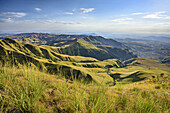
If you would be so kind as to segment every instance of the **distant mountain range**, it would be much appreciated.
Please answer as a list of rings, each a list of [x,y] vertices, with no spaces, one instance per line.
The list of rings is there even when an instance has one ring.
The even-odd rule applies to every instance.
[[[79,56],[90,57],[95,58],[99,60],[113,59],[126,60],[132,58],[136,58],[137,56],[135,55],[127,49],[122,49],[126,47],[123,44],[112,39],[106,39],[103,37],[99,36],[95,36],[77,35],[57,35],[45,33],[21,33],[23,34],[19,34],[11,36],[3,37],[6,38],[14,39],[24,44],[28,44],[45,45],[58,47],[54,50],[57,52],[61,54],[65,54],[73,56]]]
[[[95,36],[96,34],[92,33],[94,34],[94,36],[85,34],[81,35],[72,35],[60,34],[38,33],[22,33],[20,34],[13,35],[7,36],[2,36],[1,39],[8,38],[14,39],[24,44],[33,44],[39,46],[46,45],[51,46],[58,47],[58,52],[61,54],[65,54],[75,56],[84,56],[91,57],[95,58],[99,60],[103,60],[112,58],[116,58],[122,60],[128,60],[126,59],[137,57],[148,58],[160,61],[165,57],[170,56],[170,43],[168,35],[160,35],[150,36],[145,36],[145,35],[138,38],[137,37],[131,38],[119,38],[111,39],[105,38],[101,36]],[[132,35],[127,35],[130,36]]]
[[[152,40],[150,38],[146,39],[145,38],[139,39],[126,38],[122,39],[114,39],[122,43],[123,44],[130,50],[135,54],[139,56],[137,57],[147,58],[160,61],[165,58],[165,57],[170,56],[170,40],[169,40],[170,38],[166,37],[167,38],[163,37],[159,37],[159,38],[157,37],[156,39]],[[159,41],[160,40],[162,41]]]
[[[106,33],[106,37],[110,37],[114,39],[135,39],[140,40],[138,39],[146,40],[150,41],[148,40],[157,41],[168,43],[166,42],[170,43],[170,35],[166,34],[117,34],[107,35]]]

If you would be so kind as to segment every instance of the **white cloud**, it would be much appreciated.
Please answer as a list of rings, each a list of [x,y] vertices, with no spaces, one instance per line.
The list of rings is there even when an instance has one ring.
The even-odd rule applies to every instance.
[[[162,11],[160,12],[155,12],[152,14],[145,15],[143,18],[157,19],[170,19],[170,16],[166,15],[162,15],[166,13],[166,11]]]
[[[4,23],[5,22],[15,22],[10,18],[6,19],[0,19],[0,22]]]
[[[43,9],[37,8],[34,9],[37,11],[41,11]]]
[[[8,22],[0,22],[0,31],[7,32],[11,32],[22,31],[27,32],[34,31],[32,32],[41,31],[70,31],[68,32],[75,30],[75,29],[77,30],[81,29],[82,24],[77,22],[71,21],[65,21],[49,20],[17,20],[15,21],[10,23]]]
[[[141,15],[146,13],[133,13],[130,15]]]
[[[91,12],[95,9],[93,8],[84,9],[86,8],[80,8],[80,10],[82,13],[86,13]]]
[[[133,20],[133,18],[121,18],[119,19],[113,19],[112,22],[116,22],[120,23]]]
[[[0,16],[9,17],[21,17],[26,16],[26,13],[16,12],[3,12],[5,13],[1,13]]]
[[[74,15],[73,14],[72,12],[64,12],[64,14],[70,15]]]

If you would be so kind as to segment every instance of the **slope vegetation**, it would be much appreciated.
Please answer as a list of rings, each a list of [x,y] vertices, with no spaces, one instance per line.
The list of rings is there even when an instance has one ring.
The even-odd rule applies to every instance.
[[[169,89],[170,85],[168,85],[167,78],[162,80],[156,81],[155,82],[149,81],[124,85],[119,85],[112,87],[108,87],[108,85],[85,84],[76,80],[72,82],[67,80],[63,77],[59,75],[55,75],[49,74],[42,72],[31,66],[26,66],[21,65],[17,67],[16,66],[12,66],[5,64],[3,67],[0,63],[0,111],[4,113],[42,113],[74,113],[78,112],[93,113],[123,113],[137,113],[150,113],[148,112],[157,113],[168,113],[170,108],[169,101]]]
[[[112,59],[103,61],[98,61],[97,59],[88,57],[77,56],[73,56],[65,55],[58,53],[56,47],[44,46],[38,46],[30,44],[23,44],[16,41],[12,39],[6,38],[8,39],[0,40],[0,60],[4,62],[4,63],[8,61],[13,63],[17,65],[22,64],[30,64],[39,67],[39,69],[44,70],[47,72],[55,74],[60,73],[69,79],[81,79],[89,82],[90,81],[95,80],[93,81],[98,81],[95,76],[94,72],[90,69],[88,68],[104,68],[110,65],[113,67],[123,67],[124,65],[123,63],[116,59]],[[108,76],[108,79],[112,78]]]
[[[73,41],[68,41],[61,44],[63,45],[59,47],[62,47],[58,49],[60,49],[60,53],[65,54],[71,55],[74,56],[80,56],[91,57],[95,58],[99,60],[113,59],[126,60],[131,58],[135,58],[138,57],[131,52],[126,49],[116,48],[111,46],[103,45],[104,44],[100,42],[105,39],[101,38],[102,40],[98,39],[99,38],[94,38],[94,39],[91,37],[84,37],[86,38],[77,39]],[[101,41],[96,41],[97,39],[100,40]]]

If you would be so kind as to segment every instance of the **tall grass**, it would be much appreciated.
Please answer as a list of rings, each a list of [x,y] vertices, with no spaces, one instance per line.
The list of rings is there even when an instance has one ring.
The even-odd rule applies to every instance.
[[[39,71],[35,68],[27,66],[11,66],[7,64],[4,66],[0,65],[0,112],[31,112],[35,113],[44,112],[58,112],[81,113],[168,113],[170,108],[169,93],[164,91],[159,91],[159,92],[154,89],[150,91],[142,89],[137,88],[131,89],[126,89],[123,84],[116,87],[110,87],[106,85],[102,84],[103,85],[92,83],[88,84],[77,80],[72,81],[68,80],[68,81],[60,75],[52,75],[45,73]]]
[[[39,74],[38,70],[32,69],[30,66],[29,68],[26,66],[14,67],[16,66],[5,65],[4,67],[0,66],[1,71],[0,76],[0,89],[1,94],[0,95],[1,103],[1,107],[3,110],[1,109],[1,111],[6,112],[6,111],[11,112],[32,112],[36,110],[38,106],[37,105],[40,98],[42,94],[47,87],[42,81],[42,77],[36,75],[40,75]]]

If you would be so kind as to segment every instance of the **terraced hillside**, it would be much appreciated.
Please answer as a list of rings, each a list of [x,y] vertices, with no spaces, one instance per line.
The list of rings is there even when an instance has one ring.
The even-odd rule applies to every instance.
[[[110,46],[103,45],[101,44],[97,44],[100,42],[96,41],[86,40],[91,38],[87,37],[84,37],[86,38],[78,39],[77,39],[73,41],[70,42],[72,43],[68,43],[68,41],[64,43],[63,42],[61,47],[60,45],[61,48],[59,48],[59,52],[62,54],[66,54],[74,56],[80,56],[91,57],[95,58],[99,60],[113,59],[126,60],[131,58],[135,58],[138,57],[131,52],[126,49],[117,48]],[[94,44],[95,42],[95,46]]]
[[[11,61],[17,65],[22,64],[27,64],[31,63],[31,65],[36,66],[38,66],[41,70],[45,70],[50,73],[56,73],[54,74],[61,73],[68,78],[73,79],[70,77],[77,77],[77,79],[90,79],[90,81],[94,80],[95,82],[95,74],[88,68],[95,68],[99,67],[100,68],[104,68],[110,65],[110,66],[115,67],[123,67],[124,65],[122,62],[116,59],[112,59],[103,61],[100,61],[94,58],[89,57],[75,56],[64,55],[57,52],[55,51],[57,50],[56,47],[52,47],[48,46],[44,47],[45,46],[38,46],[30,44],[23,44],[16,41],[12,39],[5,39],[0,41],[0,60],[4,62]],[[108,78],[111,78],[109,75]]]
[[[112,79],[120,69],[121,71],[119,79],[121,81],[126,81],[130,78],[134,78],[136,80],[130,79],[130,82],[135,82],[140,81],[145,79],[149,79],[156,74],[155,72],[165,73],[165,76],[169,74],[168,64],[161,64],[158,62],[152,60],[139,58],[126,61],[124,63],[117,59],[108,59],[107,55],[113,52],[113,54],[115,49],[119,52],[125,52],[125,53],[122,57],[126,56],[126,51],[121,49],[110,47],[111,46],[93,45],[83,39],[77,39],[71,44],[66,42],[60,47],[49,46],[45,45],[41,46],[37,46],[32,44],[23,44],[15,40],[8,38],[0,41],[0,60],[4,62],[11,61],[17,65],[24,64],[29,64],[35,67],[40,67],[38,68],[47,72],[55,74],[60,73],[67,78],[71,79],[75,78],[80,79],[87,81],[94,81],[98,83],[112,83]],[[77,55],[81,54],[83,56],[72,56],[61,54],[65,52],[63,51],[69,52],[73,55]],[[86,56],[90,56],[90,54],[95,54],[98,59]],[[101,61],[100,55],[103,55],[106,59]],[[144,78],[139,79],[142,74]],[[105,47],[108,51],[102,49]],[[113,56],[109,58],[118,58]],[[108,68],[110,69],[110,73],[108,73]],[[118,55],[120,53],[115,53]],[[85,58],[82,54],[84,54]]]

